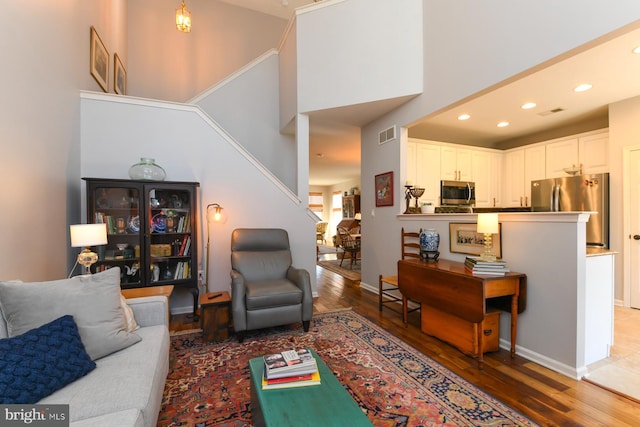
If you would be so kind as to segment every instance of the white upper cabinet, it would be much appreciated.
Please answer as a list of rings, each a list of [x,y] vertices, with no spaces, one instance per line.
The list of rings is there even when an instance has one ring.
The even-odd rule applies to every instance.
[[[407,147],[407,180],[414,186],[425,188],[425,191],[419,200],[422,203],[430,202],[435,205],[439,205],[440,189],[440,145],[436,143],[430,143],[424,140],[409,139]]]
[[[587,174],[609,172],[609,146],[608,131],[590,135],[579,138],[579,162],[582,168],[582,173]]]
[[[546,178],[551,178],[567,176],[567,173],[563,170],[566,168],[579,168],[578,145],[578,138],[570,138],[555,142],[547,143],[546,146]]]
[[[555,140],[546,144],[546,177],[549,178],[569,176],[565,169],[569,170],[574,169],[577,174],[602,173],[609,171],[608,160],[608,131],[596,131],[575,136],[567,139]]]
[[[525,150],[524,177],[524,207],[531,207],[531,181],[542,179],[545,179],[546,167],[546,145],[536,145],[529,147],[525,147],[524,152]]]
[[[454,146],[442,146],[441,151],[441,179],[444,180],[467,181],[472,181],[472,161],[471,150],[464,148],[458,148]]]
[[[514,149],[505,153],[503,159],[504,168],[503,193],[503,205],[506,207],[520,207],[524,205],[524,149]]]
[[[534,146],[511,150],[504,154],[504,168],[503,205],[509,207],[531,207],[530,191],[531,181],[545,178],[545,145],[536,145]]]
[[[501,195],[502,157],[502,153],[490,151],[471,150],[472,172],[471,180],[475,183],[476,207],[496,207],[501,205]]]

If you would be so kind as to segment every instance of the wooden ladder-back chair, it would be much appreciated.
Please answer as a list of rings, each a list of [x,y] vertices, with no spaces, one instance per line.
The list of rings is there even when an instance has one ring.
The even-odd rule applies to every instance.
[[[418,310],[421,306],[408,310],[408,299],[402,296],[398,296],[399,291],[398,282],[398,276],[387,276],[379,275],[379,311],[382,311],[383,305],[402,301],[403,322],[408,325],[408,313]],[[417,232],[405,232],[404,227],[401,230],[401,259],[411,258],[420,259],[420,239],[421,229]]]
[[[352,270],[354,262],[357,262],[357,256],[361,249],[360,240],[351,235],[348,229],[339,226],[337,230],[343,251],[340,263],[341,268],[347,251],[350,255],[351,258],[350,267]]]

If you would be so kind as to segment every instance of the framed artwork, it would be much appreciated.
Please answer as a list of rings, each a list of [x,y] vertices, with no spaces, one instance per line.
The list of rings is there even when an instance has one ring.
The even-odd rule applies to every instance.
[[[109,54],[96,31],[92,25],[91,29],[90,46],[90,73],[101,87],[104,92],[108,92],[108,81],[109,59]]]
[[[126,71],[117,53],[114,56],[114,90],[116,94],[126,95]]]
[[[393,171],[392,171],[381,174],[375,175],[375,193],[376,207],[383,206],[393,206],[394,201],[393,186]]]
[[[476,231],[477,227],[477,223],[449,223],[450,252],[455,253],[459,253],[479,256],[484,251],[484,235]],[[499,232],[492,235],[492,250],[498,259],[502,257],[501,244],[501,224],[499,224]]]

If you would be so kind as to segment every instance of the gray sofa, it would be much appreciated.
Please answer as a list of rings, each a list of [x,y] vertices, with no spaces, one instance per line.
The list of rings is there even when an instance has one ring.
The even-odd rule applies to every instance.
[[[97,360],[95,369],[84,377],[79,379],[38,402],[44,404],[70,404],[71,426],[122,426],[149,427],[156,426],[169,365],[169,346],[168,309],[166,297],[145,297],[126,300],[131,309],[140,328],[134,332],[142,338],[138,343]]]
[[[104,356],[94,357],[96,367],[88,373],[38,401],[37,404],[69,404],[71,426],[125,426],[148,427],[156,426],[169,365],[168,301],[166,297],[154,296],[126,300],[139,327],[128,335],[135,339],[124,347]],[[12,337],[11,326],[11,310],[16,304],[9,306],[7,300],[10,295],[0,295],[4,300],[0,300],[0,338]],[[78,279],[72,285],[83,285],[92,292],[99,287],[97,283],[98,275],[94,275],[92,279]],[[119,284],[116,280],[114,285],[104,286],[112,296],[113,287],[117,285],[116,296],[107,298],[115,304],[121,304],[119,293]],[[3,283],[2,291],[7,292],[11,287]],[[81,319],[82,313],[73,313],[75,318]],[[56,284],[60,287],[74,279]],[[123,328],[125,323],[120,317],[118,321]],[[85,331],[80,327],[81,336]],[[47,283],[43,282],[38,289]],[[107,277],[111,282],[114,278]],[[78,319],[79,326],[83,323]],[[52,317],[58,316],[55,312]],[[113,305],[111,311],[117,306]],[[80,282],[87,280],[85,284]]]

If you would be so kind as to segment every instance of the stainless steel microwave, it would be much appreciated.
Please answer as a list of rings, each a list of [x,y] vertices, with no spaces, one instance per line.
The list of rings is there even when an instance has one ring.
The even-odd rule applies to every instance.
[[[475,182],[442,180],[440,188],[441,205],[462,205],[475,206]]]

